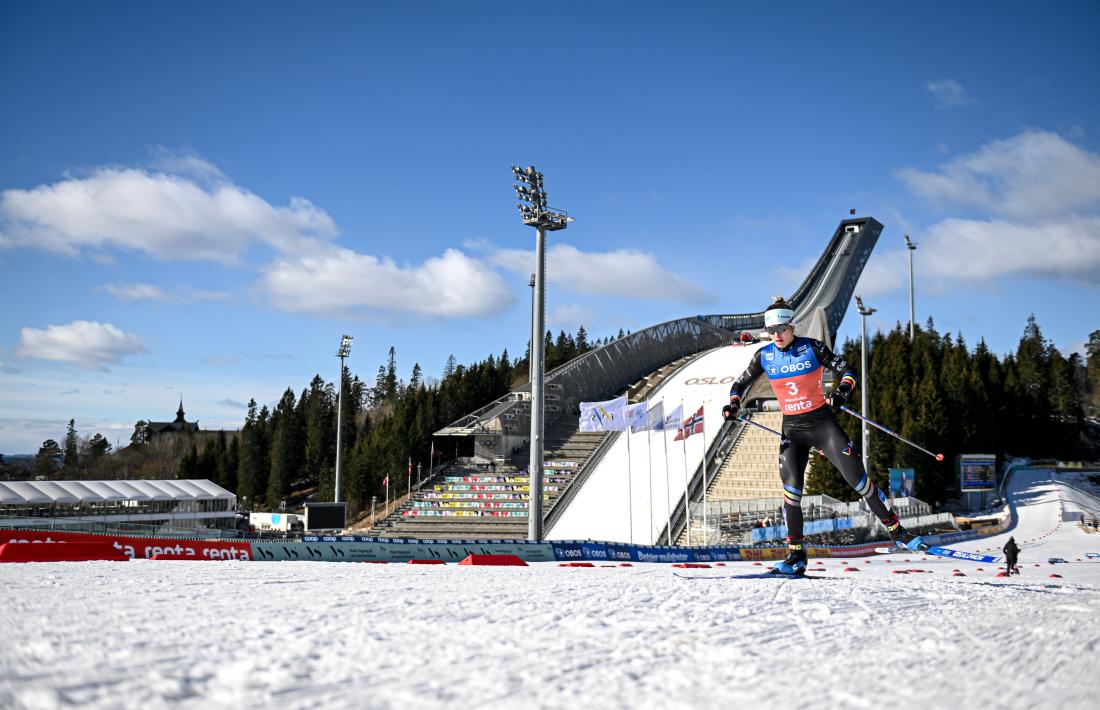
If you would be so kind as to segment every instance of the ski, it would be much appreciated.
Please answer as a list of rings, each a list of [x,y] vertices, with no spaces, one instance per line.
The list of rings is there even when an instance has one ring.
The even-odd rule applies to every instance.
[[[792,574],[772,573],[766,572],[764,573],[753,573],[734,575],[711,576],[697,575],[689,575],[674,573],[675,576],[684,579],[730,580],[731,579],[762,579],[769,578],[792,579],[829,579],[833,578],[816,575],[802,574]]]
[[[969,552],[943,547],[930,547],[926,549],[912,550],[902,547],[880,547],[874,549],[877,554],[897,554],[901,553],[916,554],[923,554],[990,564],[996,564],[1001,561],[1001,557]]]

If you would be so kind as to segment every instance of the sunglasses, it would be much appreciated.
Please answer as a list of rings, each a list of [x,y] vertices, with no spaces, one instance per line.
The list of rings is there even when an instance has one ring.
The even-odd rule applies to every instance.
[[[769,334],[783,333],[790,328],[790,325],[777,325],[775,326],[766,326],[765,330]]]

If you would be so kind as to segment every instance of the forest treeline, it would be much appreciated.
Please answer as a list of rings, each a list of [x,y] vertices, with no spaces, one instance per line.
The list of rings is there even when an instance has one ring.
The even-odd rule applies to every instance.
[[[887,488],[887,467],[912,467],[917,471],[916,496],[933,503],[946,501],[957,487],[953,460],[959,453],[988,453],[1069,458],[1096,456],[1086,435],[1089,417],[1100,415],[1100,330],[1090,333],[1085,354],[1066,357],[1043,336],[1033,316],[1028,321],[1015,352],[998,358],[981,340],[971,349],[961,335],[939,334],[930,319],[910,341],[907,326],[874,334],[869,343],[870,381],[868,415],[946,458],[942,463],[872,429],[870,469],[877,485]],[[289,387],[272,409],[251,401],[239,432],[210,432],[149,439],[138,421],[130,445],[113,454],[103,437],[79,438],[71,421],[62,444],[46,441],[34,463],[34,473],[49,478],[207,478],[237,493],[245,508],[276,508],[294,492],[315,491],[317,500],[333,500],[338,396],[335,384],[317,376],[300,393]],[[468,365],[458,364],[452,355],[438,379],[426,377],[416,363],[406,380],[398,376],[396,351],[392,348],[370,385],[345,368],[341,440],[342,493],[354,514],[368,507],[372,496],[385,497],[383,481],[388,475],[392,492],[403,493],[411,460],[414,480],[421,465],[426,475],[432,448],[432,433],[527,382],[527,355],[513,360],[507,350]],[[544,345],[548,370],[616,338],[589,341],[583,327],[575,334],[546,335]],[[806,490],[852,501],[856,495],[829,463],[817,458]],[[859,420],[841,413],[840,421],[855,442],[860,442]],[[848,339],[840,350],[858,368],[860,342]],[[436,461],[454,454],[437,451]],[[860,410],[858,390],[851,406]],[[0,474],[9,467],[0,460]]]

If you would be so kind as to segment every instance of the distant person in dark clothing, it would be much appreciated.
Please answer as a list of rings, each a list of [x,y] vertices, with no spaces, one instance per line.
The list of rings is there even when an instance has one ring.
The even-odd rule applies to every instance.
[[[1003,548],[1006,557],[1007,574],[1011,575],[1015,570],[1018,575],[1018,570],[1016,570],[1018,557],[1019,549],[1013,537],[1011,536]]]

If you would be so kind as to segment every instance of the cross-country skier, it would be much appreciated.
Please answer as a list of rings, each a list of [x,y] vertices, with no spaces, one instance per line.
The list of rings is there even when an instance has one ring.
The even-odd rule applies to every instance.
[[[924,545],[922,539],[906,530],[892,511],[887,507],[885,494],[873,484],[862,464],[860,452],[837,422],[822,389],[822,367],[827,367],[841,376],[840,383],[832,393],[831,404],[836,408],[848,401],[856,385],[856,374],[843,358],[835,354],[821,341],[795,335],[792,308],[784,299],[779,298],[765,310],[765,326],[773,341],[756,351],[750,364],[731,386],[729,404],[723,407],[723,417],[729,420],[737,417],[746,387],[757,375],[766,374],[780,405],[783,417],[779,462],[784,492],[784,512],[787,528],[789,553],[785,560],[776,564],[772,571],[785,574],[804,574],[808,558],[803,547],[804,520],[800,502],[803,492],[805,472],[811,447],[818,447],[840,471],[845,479],[867,502],[871,510],[886,527],[894,544],[916,551]]]
[[[1005,554],[1006,566],[1006,574],[1012,575],[1017,566],[1019,548],[1013,537],[1010,537],[1002,549]],[[1017,575],[1020,572],[1016,571]]]

